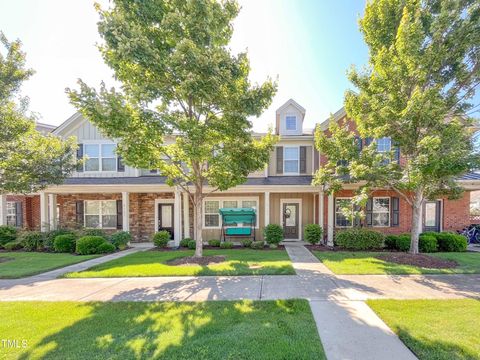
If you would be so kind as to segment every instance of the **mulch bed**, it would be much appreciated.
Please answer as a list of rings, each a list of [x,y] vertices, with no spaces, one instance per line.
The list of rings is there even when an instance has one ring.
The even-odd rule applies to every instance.
[[[387,253],[376,256],[378,259],[398,264],[416,266],[425,268],[444,269],[454,268],[458,266],[458,265],[455,261],[443,259],[427,255],[421,254],[416,255],[412,254],[399,252],[400,253]]]
[[[171,260],[166,263],[169,265],[200,265],[205,266],[223,262],[226,260],[225,256],[220,255],[217,255],[213,256],[204,256],[199,258],[193,257],[184,257]]]

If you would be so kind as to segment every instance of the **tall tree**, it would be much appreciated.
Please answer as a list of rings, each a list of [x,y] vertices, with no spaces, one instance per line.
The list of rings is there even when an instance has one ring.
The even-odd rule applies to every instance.
[[[260,115],[269,104],[276,90],[276,84],[269,80],[260,85],[252,85],[248,78],[250,68],[246,52],[234,56],[227,47],[233,32],[232,22],[240,10],[236,1],[192,0],[168,0],[142,1],[116,0],[113,7],[107,11],[97,7],[101,17],[98,27],[104,42],[100,49],[106,64],[114,70],[116,78],[122,83],[122,92],[107,88],[103,84],[98,92],[81,81],[79,91],[67,90],[73,103],[83,115],[94,123],[108,136],[119,140],[118,150],[127,164],[138,168],[159,169],[169,185],[179,187],[188,194],[194,205],[196,249],[195,256],[202,256],[202,203],[207,194],[204,189],[207,183],[210,191],[225,190],[245,182],[248,174],[265,166],[276,139],[271,133],[259,140],[252,137],[252,124],[247,117]]]
[[[356,125],[359,137],[348,131],[346,124],[331,124],[329,135],[317,132],[317,147],[328,156],[328,162],[316,175],[316,184],[330,184],[330,192],[340,188],[342,181],[362,183],[355,200],[356,204],[364,204],[372,187],[387,187],[397,192],[412,208],[412,230],[411,253],[418,253],[418,241],[422,226],[422,210],[425,200],[439,196],[458,197],[462,191],[455,179],[479,165],[479,158],[472,150],[472,119],[469,115],[479,106],[471,102],[480,81],[480,2],[473,0],[375,0],[367,2],[364,16],[360,21],[360,27],[369,50],[369,65],[361,72],[352,67],[348,76],[358,91],[347,91],[345,98],[345,108],[348,116]],[[377,153],[377,140],[360,143],[360,139],[379,139],[389,137],[393,145],[392,150],[385,153]]]
[[[34,192],[42,189],[49,185],[59,184],[69,175],[76,165],[74,153],[75,146],[73,139],[64,141],[52,135],[43,135],[35,130],[35,119],[27,111],[28,99],[19,96],[20,85],[33,74],[33,70],[25,68],[25,55],[21,50],[21,45],[20,41],[9,42],[1,31],[0,34],[0,45],[4,48],[0,50],[0,193],[23,193]]]

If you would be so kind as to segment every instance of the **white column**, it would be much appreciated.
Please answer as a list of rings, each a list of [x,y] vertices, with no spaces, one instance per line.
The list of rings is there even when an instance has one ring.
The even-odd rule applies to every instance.
[[[55,194],[48,194],[49,210],[49,225],[51,230],[57,229],[57,195]]]
[[[49,210],[48,205],[48,194],[41,191],[40,196],[40,220],[41,232],[45,232],[49,230],[49,218],[48,214]]]
[[[333,194],[329,194],[331,195],[328,195],[328,213],[327,238],[327,245],[329,246],[333,246],[334,244],[334,201]]]
[[[187,193],[183,193],[183,220],[184,228],[183,232],[184,238],[189,238],[190,236],[190,227],[189,208],[189,197]]]
[[[130,213],[129,210],[129,192],[122,192],[122,230],[128,232],[129,230]]]
[[[0,195],[0,225],[7,225],[7,200],[6,202],[7,196],[5,195]]]
[[[175,247],[180,245],[181,233],[181,195],[180,191],[176,190],[175,189],[174,206],[174,243]]]
[[[315,193],[311,194],[313,195],[313,219],[314,219],[313,223],[315,224],[319,223],[317,221],[317,208],[316,195]]]
[[[264,226],[265,226],[269,225],[270,215],[270,191],[269,193],[268,191],[264,193]]]
[[[321,227],[324,228],[324,194],[323,192],[319,192],[318,197],[319,195],[318,215],[319,213],[319,222],[318,222]]]

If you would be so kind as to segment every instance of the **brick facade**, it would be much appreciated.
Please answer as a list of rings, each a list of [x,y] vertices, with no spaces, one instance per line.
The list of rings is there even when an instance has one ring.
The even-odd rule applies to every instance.
[[[7,202],[22,202],[22,215],[23,221],[22,228],[32,230],[40,230],[40,195],[7,195]]]

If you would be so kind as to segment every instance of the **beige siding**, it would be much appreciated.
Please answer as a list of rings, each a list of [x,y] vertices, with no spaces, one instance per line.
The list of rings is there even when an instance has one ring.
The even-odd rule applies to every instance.
[[[301,141],[292,142],[286,141],[280,141],[276,146],[306,146],[306,173],[300,175],[311,175],[313,172],[313,165],[312,167],[313,161],[312,156],[313,156],[312,152],[313,148],[313,140],[305,140]],[[268,170],[268,176],[281,176],[284,174],[276,174],[276,147],[275,150],[270,153],[270,156]]]
[[[314,223],[314,193],[271,193],[270,198],[270,203],[271,207],[270,214],[270,223],[279,224],[281,225],[281,208],[280,206],[281,200],[296,199],[301,199],[301,209],[302,218],[301,223],[302,227],[301,232],[303,238],[303,229],[306,224]]]

